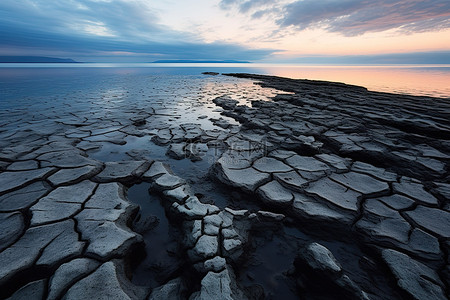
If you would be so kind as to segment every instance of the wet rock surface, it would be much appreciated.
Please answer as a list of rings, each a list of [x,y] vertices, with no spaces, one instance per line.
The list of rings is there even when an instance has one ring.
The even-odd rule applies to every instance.
[[[341,84],[242,74],[209,77],[207,73],[199,78],[181,80],[174,78],[146,90],[134,81],[127,82],[130,91],[114,88],[56,103],[41,101],[24,114],[20,107],[9,107],[0,113],[0,298],[25,299],[274,299],[329,299],[337,296],[352,299],[447,299],[449,295],[450,210],[448,165],[450,157],[450,104],[446,100],[370,92],[363,88]],[[175,82],[181,90],[172,88]]]

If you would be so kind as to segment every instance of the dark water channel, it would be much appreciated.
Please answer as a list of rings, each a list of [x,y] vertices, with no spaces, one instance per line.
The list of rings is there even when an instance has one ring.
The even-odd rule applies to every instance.
[[[128,191],[128,199],[141,207],[133,225],[133,229],[142,235],[145,243],[145,257],[135,269],[133,275],[133,283],[143,286],[148,286],[152,288],[159,286],[167,282],[172,276],[178,272],[181,267],[182,263],[178,255],[178,238],[180,234],[176,228],[170,225],[160,198],[157,196],[149,193],[150,183],[143,183],[132,186]]]

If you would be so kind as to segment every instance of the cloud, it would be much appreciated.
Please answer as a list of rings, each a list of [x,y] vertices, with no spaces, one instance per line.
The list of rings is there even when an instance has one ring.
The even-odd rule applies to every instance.
[[[281,12],[281,8],[287,4],[292,2],[292,0],[221,0],[219,4],[220,7],[225,10],[229,10],[237,7],[238,12],[244,14],[248,13],[254,18],[260,18],[265,15],[268,16],[273,16],[274,13],[278,14]]]
[[[367,32],[377,32],[392,29],[399,29],[406,33],[415,32],[433,31],[450,28],[450,0],[444,0],[293,0],[221,0],[220,7],[227,10],[237,7],[239,13],[248,14],[254,18],[261,18],[265,16],[274,20],[281,29],[292,25],[299,30],[319,28],[323,28],[330,32],[337,32],[347,36],[353,36],[363,34]]]
[[[193,33],[176,31],[160,24],[158,11],[150,6],[149,1],[143,0],[60,0],[56,1],[40,0],[0,0],[0,52],[4,54],[10,49],[10,56],[19,49],[22,55],[33,55],[57,53],[84,60],[94,57],[106,56],[117,61],[122,52],[122,58],[150,61],[154,58],[211,59],[224,59],[257,60],[267,56],[274,51],[267,49],[253,50],[237,45],[222,43],[205,44]]]
[[[225,9],[229,8],[233,6],[238,6],[241,13],[246,13],[252,10],[257,8],[259,9],[262,7],[272,6],[278,1],[270,0],[223,0],[220,2],[220,6]]]
[[[3,43],[0,47],[0,52],[4,55],[40,55],[47,56],[56,55],[64,57],[68,57],[82,61],[151,61],[164,58],[169,59],[218,59],[261,60],[275,51],[266,49],[250,49],[237,45],[222,43],[193,43],[186,41],[170,42],[125,42],[106,36],[75,36],[58,33],[45,33],[31,29],[23,30],[8,26],[4,26],[0,25],[0,39]]]
[[[43,32],[66,33],[76,36],[112,36],[126,41],[139,40],[147,41],[176,40],[180,38],[180,34],[158,24],[158,13],[149,6],[147,1],[129,0],[60,0],[56,1],[40,0],[26,0],[22,1],[8,0],[1,0],[0,5],[0,17],[1,23],[10,25],[14,27],[23,29],[30,28]]]
[[[378,65],[401,64],[405,65],[424,64],[448,64],[450,61],[450,51],[432,51],[429,52],[394,53],[373,55],[352,55],[330,56],[323,55],[309,56],[301,56],[293,58],[290,58],[286,61],[278,61],[281,62],[286,62],[304,64],[344,65]]]
[[[450,1],[446,0],[380,0],[376,1],[370,0],[304,0],[291,3],[285,6],[281,15],[277,22],[281,27],[294,26],[301,30],[308,28],[324,28],[331,32],[338,32],[347,36],[353,36],[363,34],[367,32],[376,32],[399,28],[407,32],[414,32],[429,31],[450,28]]]

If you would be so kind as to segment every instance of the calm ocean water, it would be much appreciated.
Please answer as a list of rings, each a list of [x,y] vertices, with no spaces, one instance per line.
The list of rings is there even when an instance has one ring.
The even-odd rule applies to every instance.
[[[87,87],[93,85],[97,81],[103,81],[116,76],[149,75],[158,77],[184,75],[200,76],[201,72],[212,71],[223,73],[232,72],[239,72],[274,75],[293,78],[334,81],[364,86],[370,90],[436,97],[450,98],[450,65],[381,66],[322,66],[251,64],[116,64],[87,64],[0,64],[0,97],[9,100],[20,95],[25,96],[38,93],[42,96],[55,91],[54,87],[70,89],[78,85]]]

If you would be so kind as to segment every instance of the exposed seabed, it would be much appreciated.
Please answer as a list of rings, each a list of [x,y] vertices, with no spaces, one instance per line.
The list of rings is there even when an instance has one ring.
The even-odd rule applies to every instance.
[[[26,299],[78,299],[82,298],[163,299],[448,299],[450,288],[450,193],[449,172],[450,150],[450,101],[443,99],[372,92],[360,87],[334,83],[245,74],[210,75],[199,78],[169,78],[160,84],[145,79],[102,91],[100,96],[79,94],[59,102],[43,101],[0,110],[0,298]]]

